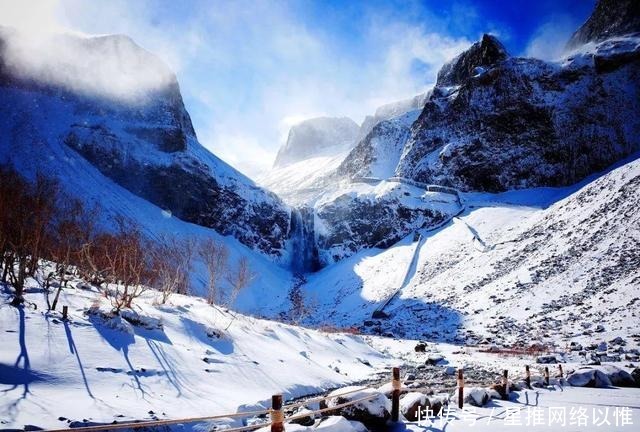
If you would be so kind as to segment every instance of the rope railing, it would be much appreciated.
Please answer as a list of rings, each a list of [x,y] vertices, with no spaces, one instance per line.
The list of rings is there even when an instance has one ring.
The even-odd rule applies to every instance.
[[[295,403],[289,404],[284,406],[283,409],[290,409],[311,404],[312,403],[319,402],[337,397],[344,396],[362,391],[370,388],[362,386],[358,388],[343,392],[324,396],[320,396],[308,399]]]
[[[43,432],[67,432],[71,431],[78,432],[92,432],[110,430],[135,429],[153,426],[162,426],[183,423],[192,423],[220,419],[240,417],[237,412],[233,414],[227,414],[212,416],[196,417],[177,419],[156,420],[128,422],[89,426],[76,427],[68,429],[49,429]],[[230,432],[236,429],[225,429],[225,432]],[[264,414],[267,413],[271,410],[265,410]],[[249,416],[243,413],[242,417]],[[264,425],[260,425],[257,427],[261,427]]]
[[[361,386],[347,391],[331,393],[327,395],[315,397],[287,405],[282,405],[282,395],[273,395],[272,400],[272,407],[268,409],[189,418],[142,421],[137,421],[78,427],[69,429],[50,429],[43,432],[96,432],[129,429],[137,429],[156,426],[164,426],[187,423],[234,418],[246,418],[269,414],[271,421],[232,428],[224,429],[224,432],[243,432],[270,427],[272,432],[284,432],[285,423],[330,412],[335,412],[343,408],[380,397],[378,392],[369,395],[330,406],[291,415],[287,418],[284,414],[285,410],[289,410],[314,403],[329,400],[337,400],[342,397],[368,390],[375,390],[370,387]],[[402,382],[399,377],[399,368],[393,368],[391,384],[392,409],[391,420],[395,422],[399,421],[399,402],[400,394],[408,392],[438,392],[443,393],[457,390],[459,408],[463,408],[465,383],[462,369],[457,370],[456,386],[434,386],[408,387],[409,384],[427,384],[426,380],[409,380]],[[535,371],[540,373],[544,379],[545,385],[550,385],[550,372],[548,366],[532,368],[526,365],[524,377],[518,376],[517,380],[524,380],[528,387],[531,387],[531,373]],[[497,388],[503,399],[507,399],[512,381],[508,379],[508,370],[504,369],[502,377],[501,386]],[[487,386],[486,382],[467,383],[472,386]],[[558,364],[559,377],[564,377],[562,365]]]
[[[309,417],[313,415],[325,413],[326,412],[338,410],[358,403],[371,400],[377,398],[378,396],[376,393],[375,395],[371,395],[351,401],[346,402],[333,406],[310,411],[305,413],[296,414],[292,416],[284,418],[285,421],[291,421],[295,420]],[[329,398],[338,397],[336,396],[332,396]]]

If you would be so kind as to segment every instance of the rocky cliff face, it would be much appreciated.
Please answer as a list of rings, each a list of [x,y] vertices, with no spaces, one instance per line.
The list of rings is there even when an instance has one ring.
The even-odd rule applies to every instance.
[[[393,176],[404,146],[410,135],[411,126],[420,114],[420,110],[413,110],[398,117],[379,121],[372,129],[356,146],[339,166],[336,173],[339,177],[355,178],[370,177],[384,179]]]
[[[437,76],[436,87],[440,87],[460,85],[470,78],[480,74],[486,69],[494,66],[508,57],[507,51],[497,38],[491,35],[485,34],[480,41],[473,44],[470,48],[442,67]]]
[[[574,49],[588,42],[599,42],[615,36],[622,36],[640,32],[640,3],[636,0],[599,0],[592,15],[572,36],[567,44],[567,49]]]
[[[366,116],[360,128],[357,141],[359,142],[367,136],[378,123],[398,117],[415,110],[423,108],[425,102],[428,98],[430,94],[430,91],[425,93],[420,94],[408,99],[401,100],[383,105],[377,108],[374,114]]]
[[[460,211],[460,206],[457,197],[448,194],[427,192],[422,188],[400,183],[383,181],[375,184],[355,183],[331,194],[324,196],[315,204],[317,241],[321,263],[327,265],[351,255],[365,248],[387,248],[404,237],[419,230],[436,226]]]
[[[442,69],[438,81],[448,86],[437,85],[417,121],[413,124],[410,137],[404,149],[396,174],[423,182],[443,184],[465,190],[490,191],[494,192],[527,187],[569,185],[640,149],[640,119],[635,113],[640,112],[640,43],[634,38],[606,41],[575,54],[557,63],[549,63],[534,59],[504,57],[493,38],[486,38]],[[474,55],[483,52],[491,53],[491,62],[481,55]],[[478,49],[489,42],[495,47],[484,50]]]
[[[320,117],[303,121],[290,129],[287,141],[279,150],[273,168],[281,168],[296,162],[319,156],[332,156],[348,150],[354,145],[358,132],[359,127],[354,121],[346,117],[337,118],[327,117]]]
[[[60,49],[60,55],[48,58],[46,52],[30,51],[19,34],[7,29],[0,31],[0,136],[0,162],[14,162],[19,158],[36,160],[40,170],[46,172],[62,161],[46,156],[65,152],[71,159],[82,158],[88,161],[102,174],[121,186],[183,220],[212,228],[224,235],[232,235],[250,247],[272,256],[282,255],[289,226],[289,211],[276,196],[264,190],[207,151],[199,144],[183,102],[175,75],[156,58],[123,36],[84,38],[63,35],[51,42],[52,49]],[[122,76],[99,77],[106,70],[121,71]],[[37,143],[41,154],[33,154]]]

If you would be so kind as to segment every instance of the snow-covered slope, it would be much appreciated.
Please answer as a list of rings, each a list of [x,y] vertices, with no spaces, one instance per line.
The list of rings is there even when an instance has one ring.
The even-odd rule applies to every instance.
[[[62,293],[60,303],[69,306],[69,322],[62,321],[59,312],[47,313],[41,288],[33,281],[25,299],[37,307],[16,308],[9,306],[6,293],[0,294],[0,382],[2,389],[0,400],[0,428],[21,428],[30,425],[46,428],[67,428],[68,420],[82,426],[84,421],[106,423],[116,421],[194,417],[269,408],[271,394],[282,393],[288,398],[326,389],[367,377],[386,365],[388,360],[367,345],[360,337],[342,334],[328,334],[227,312],[196,298],[174,295],[166,306],[154,304],[159,294],[150,291],[134,305],[134,310],[122,311],[122,317],[110,318],[103,314],[110,310],[110,304],[96,289],[85,284],[72,282]]]
[[[183,103],[175,76],[162,62],[124,36],[81,37],[65,35],[30,45],[28,36],[3,27],[0,35],[0,163],[10,163],[28,175],[36,170],[65,177],[72,195],[89,186],[84,183],[90,180],[74,173],[74,166],[83,166],[88,162],[104,176],[133,193],[184,220],[212,228],[224,235],[232,235],[248,246],[276,258],[283,257],[289,225],[289,210],[275,195],[260,188],[247,178],[207,151],[198,141]]]
[[[411,98],[393,102],[378,107],[373,115],[366,116],[360,128],[358,136],[358,142],[365,138],[377,124],[383,121],[398,117],[408,112],[422,109],[431,91],[417,95]]]
[[[468,210],[438,230],[423,233],[420,241],[409,237],[384,251],[368,250],[355,255],[310,277],[305,289],[309,299],[316,299],[323,320],[329,319],[344,325],[359,325],[369,332],[390,332],[396,335],[437,339],[477,341],[481,335],[506,343],[528,343],[535,339],[546,341],[588,340],[598,324],[604,327],[600,339],[620,335],[626,338],[635,333],[640,322],[640,216],[638,191],[640,187],[640,160],[635,159],[591,182],[586,181],[577,188],[524,190],[497,195],[483,194],[467,194],[463,197]],[[383,311],[391,316],[388,320],[371,321],[372,312],[399,289],[398,293]]]
[[[341,177],[354,178],[369,177],[385,179],[393,176],[401,156],[404,147],[410,135],[412,125],[420,114],[421,110],[416,109],[405,114],[378,122],[347,156],[337,169],[337,175]]]
[[[296,207],[313,204],[313,202],[328,190],[332,190],[338,187],[340,179],[336,177],[335,172],[349,152],[342,152],[331,156],[317,156],[306,159],[281,167],[273,169],[257,179],[259,185],[275,193],[288,204]]]

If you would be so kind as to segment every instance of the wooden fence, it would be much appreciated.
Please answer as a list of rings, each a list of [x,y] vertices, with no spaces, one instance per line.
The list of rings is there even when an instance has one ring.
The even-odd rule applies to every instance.
[[[370,389],[365,386],[350,390],[312,398],[286,405],[283,404],[283,394],[273,395],[271,399],[271,408],[262,410],[222,414],[210,416],[175,419],[129,422],[80,427],[65,429],[50,429],[43,432],[97,432],[144,428],[234,418],[246,418],[263,415],[269,415],[269,422],[226,429],[223,432],[241,432],[270,427],[271,432],[285,432],[285,423],[329,412],[338,412],[340,409],[377,398],[380,394],[376,393],[332,406],[304,412],[286,417],[284,412],[314,403],[334,399]],[[400,368],[394,367],[391,372],[391,422],[400,422],[400,397],[402,393],[410,392],[427,392],[436,391],[443,392],[456,391],[458,409],[462,409],[464,402],[464,392],[465,382],[463,369],[458,369],[452,387],[406,387],[407,384],[426,383],[422,380],[402,381],[400,377]],[[508,399],[510,385],[508,375],[509,371],[504,369],[501,383],[496,385],[496,389],[503,399]],[[531,389],[531,368],[527,364],[523,378],[526,386]],[[546,386],[550,384],[550,374],[549,367],[545,366],[541,372]],[[562,378],[564,374],[562,365],[558,364],[558,377]],[[487,383],[473,383],[474,386],[487,386]]]

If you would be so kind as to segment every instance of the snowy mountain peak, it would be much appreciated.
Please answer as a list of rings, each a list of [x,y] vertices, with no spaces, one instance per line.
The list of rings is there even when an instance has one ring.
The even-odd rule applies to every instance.
[[[290,130],[287,141],[279,150],[273,168],[281,168],[296,162],[319,156],[333,156],[349,149],[354,145],[358,135],[359,127],[353,120],[347,117],[319,117],[306,120],[293,126]]]
[[[467,50],[442,67],[437,76],[437,86],[449,86],[458,85],[478,73],[478,68],[484,68],[492,66],[507,58],[508,54],[505,48],[499,40],[494,36],[488,34],[484,34],[481,40],[475,43]]]
[[[589,18],[572,36],[567,44],[567,49],[572,49],[589,42],[599,42],[615,36],[621,36],[630,34],[640,32],[640,3],[636,0],[599,0],[592,14]]]
[[[12,29],[0,29],[0,164],[11,164],[25,176],[33,178],[37,172],[58,177],[70,194],[86,202],[95,192],[96,185],[103,185],[99,200],[106,213],[125,214],[137,219],[138,212],[116,199],[115,185],[164,210],[167,215],[216,230],[220,234],[233,236],[248,247],[275,258],[283,255],[289,224],[289,210],[274,194],[267,192],[205,149],[197,140],[189,115],[184,105],[175,75],[157,58],[124,36],[81,37],[73,35],[54,35],[36,40]],[[138,220],[152,235],[156,229],[146,216]],[[33,159],[33,154],[50,155]],[[120,202],[112,207],[111,200]]]
[[[2,76],[10,75],[40,86],[52,86],[70,91],[76,94],[102,98],[121,103],[137,104],[144,103],[159,92],[179,92],[175,75],[165,63],[153,54],[138,45],[129,37],[124,35],[80,36],[73,34],[32,35],[12,28],[0,27],[0,72]]]

